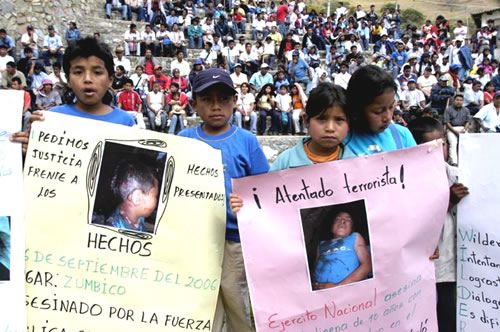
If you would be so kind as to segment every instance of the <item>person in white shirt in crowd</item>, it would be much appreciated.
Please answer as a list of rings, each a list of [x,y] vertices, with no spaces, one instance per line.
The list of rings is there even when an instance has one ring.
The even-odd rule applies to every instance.
[[[257,131],[257,115],[255,111],[255,97],[250,90],[250,86],[247,82],[241,83],[240,90],[241,90],[238,94],[238,99],[236,105],[236,111],[234,114],[236,125],[241,128],[248,122],[250,122],[250,131],[255,135]]]
[[[208,41],[204,43],[204,48],[200,53],[199,57],[203,62],[203,63],[207,68],[210,67],[214,66],[215,63],[216,65],[217,57],[217,52],[216,52],[212,49],[213,43]]]
[[[406,111],[410,110],[410,108],[415,107],[422,109],[425,107],[426,101],[425,97],[423,92],[417,89],[417,84],[414,79],[410,79],[407,83],[408,89],[404,90],[402,94],[403,109]]]
[[[32,25],[28,25],[26,28],[26,32],[22,34],[21,39],[21,43],[23,47],[21,49],[21,58],[24,58],[24,48],[27,47],[31,47],[31,48],[33,52],[33,58],[36,59],[39,57],[39,52],[38,43],[39,37],[38,35],[35,31]]]
[[[262,40],[265,38],[266,34],[266,22],[264,18],[264,14],[262,12],[257,15],[257,18],[253,21],[252,26],[252,36],[253,40],[257,40],[258,39]]]
[[[213,36],[212,50],[216,52],[218,54],[222,53],[222,51],[224,47],[224,45],[219,34],[215,33]]]
[[[183,31],[180,30],[178,24],[173,24],[172,29],[172,30],[169,34],[169,38],[171,42],[171,49],[173,54],[178,54],[176,53],[180,50],[185,51],[185,47],[186,43],[185,37]]]
[[[485,71],[483,67],[477,68],[476,75],[473,76],[474,79],[480,82],[481,82],[481,90],[484,90],[485,85],[490,81],[491,81],[492,78],[490,74],[485,74]]]
[[[344,88],[345,89],[347,89],[348,84],[351,77],[351,74],[348,73],[348,66],[347,62],[342,62],[340,65],[340,72],[334,75],[334,84],[338,85]]]
[[[141,33],[141,54],[143,55],[147,49],[151,50],[153,53],[156,48],[157,41],[155,32],[152,30],[150,24],[146,24],[145,26],[145,30]]]
[[[275,44],[271,37],[267,36],[263,44],[263,49],[262,60],[263,64],[264,62],[272,66],[272,63],[275,56]]]
[[[176,59],[171,62],[170,66],[171,72],[175,69],[179,69],[180,75],[182,77],[187,78],[191,70],[191,67],[188,61],[184,60],[184,53],[182,50],[178,50],[176,54]]]
[[[418,89],[420,89],[423,93],[426,98],[426,100],[429,100],[431,92],[432,86],[437,83],[437,79],[436,79],[435,75],[432,74],[432,68],[430,67],[426,67],[423,71],[423,75],[422,75],[417,79],[417,83]]]
[[[58,92],[61,96],[62,97],[64,93],[65,89],[67,85],[67,80],[64,71],[60,70],[62,69],[60,63],[54,63],[52,66],[52,73],[49,74],[48,78],[53,82],[54,86],[54,90]]]
[[[500,90],[495,92],[493,102],[488,104],[480,109],[480,110],[473,118],[479,119],[481,123],[481,127],[482,131],[487,133],[494,132],[500,133]]]
[[[56,58],[56,62],[62,63],[63,53],[64,52],[62,40],[60,36],[56,33],[54,28],[51,24],[48,27],[48,35],[44,36],[42,56],[45,66],[51,66],[51,58]]]
[[[468,27],[464,25],[462,20],[458,20],[457,22],[457,26],[454,28],[453,33],[455,39],[458,40],[465,40],[465,38],[467,38],[468,31]]]
[[[241,55],[245,50],[245,45],[246,43],[245,38],[244,36],[240,36],[238,39],[239,42],[238,42],[235,47]]]
[[[337,17],[338,18],[339,18],[348,14],[348,9],[344,6],[343,2],[338,2],[339,6],[339,7],[336,8],[335,13]]]
[[[155,35],[157,42],[156,46],[155,55],[164,56],[170,56],[170,52],[171,50],[170,46],[171,42],[169,38],[169,31],[167,30],[167,26],[163,21],[160,25],[160,28],[156,31],[156,35]]]
[[[234,87],[235,89],[238,93],[240,92],[240,88],[243,83],[248,83],[248,76],[244,73],[242,71],[242,67],[241,63],[236,63],[234,66],[234,71],[230,76],[233,82]]]
[[[223,48],[222,53],[223,56],[231,71],[233,69],[235,64],[239,61],[239,56],[240,54],[237,48],[236,50],[236,44],[233,38],[228,36],[227,41],[227,46]]]
[[[133,89],[137,91],[141,96],[141,98],[145,96],[148,92],[149,75],[147,75],[144,71],[144,67],[141,65],[137,65],[135,69],[135,71],[130,77],[133,83]]]
[[[215,33],[215,28],[213,20],[214,19],[210,16],[209,16],[205,18],[203,24],[202,22],[203,42],[205,43],[208,41],[212,43],[212,45],[214,41],[213,36]]]
[[[243,53],[240,53],[239,60],[240,58],[240,63],[242,63],[244,71],[249,75],[255,72],[259,66],[259,58],[257,53],[255,53],[252,47],[252,44],[248,42],[248,43],[245,44],[245,49]]]
[[[356,7],[356,12],[355,10],[354,17],[355,17],[357,21],[359,21],[365,17],[366,15],[365,11],[362,9],[362,5],[359,5],[359,3]]]
[[[141,36],[139,31],[137,31],[137,26],[134,23],[130,24],[129,28],[124,34],[124,46],[125,56],[130,56],[131,54],[135,55],[140,56],[141,52],[140,41],[141,43]]]
[[[279,133],[284,134],[291,135],[293,130],[292,107],[292,99],[289,93],[287,85],[281,85],[279,89],[279,93],[276,97],[276,110],[280,113],[279,129]]]
[[[2,44],[1,46],[0,44],[0,73],[1,73],[6,70],[7,66],[7,63],[11,62],[15,62],[14,58],[12,56],[8,55],[7,48],[7,46]]]
[[[115,69],[118,65],[122,65],[124,67],[126,74],[130,73],[131,69],[131,63],[129,59],[124,56],[124,48],[120,46],[119,46],[115,48],[115,53],[116,57],[113,60],[114,65]]]
[[[468,108],[473,116],[484,106],[484,93],[481,89],[482,84],[478,80],[474,80],[472,84],[472,89],[465,90],[464,97],[464,106]]]

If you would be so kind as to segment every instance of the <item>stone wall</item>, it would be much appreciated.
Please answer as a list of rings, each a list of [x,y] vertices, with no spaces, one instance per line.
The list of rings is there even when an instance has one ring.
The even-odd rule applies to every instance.
[[[84,22],[86,17],[93,16],[100,11],[104,17],[103,5],[104,1],[98,0],[0,0],[0,26],[6,29],[9,35],[13,37],[18,41],[23,33],[26,31],[26,26],[29,24],[33,25],[40,38],[46,34],[47,26],[52,24],[58,33],[63,35],[69,21]]]

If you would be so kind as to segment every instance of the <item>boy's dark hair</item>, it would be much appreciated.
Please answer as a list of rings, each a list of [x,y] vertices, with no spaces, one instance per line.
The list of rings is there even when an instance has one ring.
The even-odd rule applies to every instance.
[[[341,87],[337,85],[330,83],[320,83],[317,87],[311,90],[308,100],[306,104],[305,112],[308,118],[310,119],[317,116],[321,116],[328,108],[335,106],[341,107],[344,111],[348,120],[349,120],[349,115],[346,109],[347,99],[345,94],[345,90]]]
[[[119,69],[123,72],[125,72],[125,69],[123,65],[119,65],[115,67]]]
[[[139,161],[133,161],[127,160],[119,163],[114,170],[114,174],[111,180],[111,188],[117,199],[119,199],[120,203],[125,201],[134,190],[140,190],[144,193],[148,193],[153,188],[159,184],[152,169],[145,164]]]
[[[459,97],[463,99],[464,97],[465,96],[461,93],[456,93],[454,97],[455,100],[458,96]]]
[[[0,33],[5,33],[6,34],[7,33],[5,29],[4,28],[0,28]]]
[[[62,67],[60,63],[59,62],[55,62],[52,64],[52,68],[56,68],[61,69]]]
[[[22,79],[21,81],[20,77],[16,77],[18,76],[14,77],[11,79],[11,82],[17,82],[18,84],[22,84]]]
[[[374,65],[367,65],[360,68],[354,72],[349,81],[348,86],[346,91],[348,116],[351,121],[351,124],[354,130],[362,131],[366,129],[367,126],[364,112],[366,107],[373,102],[374,99],[382,94],[389,89],[397,93],[397,86],[392,76],[379,67]]]
[[[24,52],[25,54],[28,53],[33,53],[33,49],[30,47],[28,46],[24,48]]]
[[[69,79],[70,73],[70,69],[71,61],[79,57],[86,58],[93,56],[97,57],[103,61],[109,77],[113,76],[114,70],[113,56],[108,46],[105,44],[92,37],[86,37],[68,45],[64,54],[63,61],[63,69],[65,74]]]
[[[172,86],[170,87],[174,86],[178,89],[180,89],[180,87],[178,83],[176,82],[172,82],[170,86]]]
[[[141,65],[137,65],[135,68],[136,70],[140,68],[143,70],[144,70],[144,67]]]
[[[17,66],[15,62],[14,61],[10,61],[6,63],[6,66],[12,67],[13,68],[17,68]]]
[[[126,84],[130,84],[133,88],[134,84],[133,81],[129,78],[128,78],[124,80],[124,85]]]
[[[425,143],[424,139],[424,135],[432,132],[436,131],[440,132],[444,134],[443,125],[437,120],[431,117],[421,117],[413,120],[408,124],[408,128],[412,134],[417,144]]]

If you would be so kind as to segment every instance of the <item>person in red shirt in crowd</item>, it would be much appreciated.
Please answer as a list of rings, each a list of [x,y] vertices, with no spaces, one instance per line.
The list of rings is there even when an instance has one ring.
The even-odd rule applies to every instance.
[[[175,68],[172,72],[172,78],[171,78],[167,88],[169,91],[172,84],[175,83],[179,86],[180,90],[184,92],[187,90],[188,86],[188,79],[185,78],[180,76],[180,70],[177,68]]]
[[[180,91],[177,83],[172,83],[170,87],[170,91],[166,98],[166,102],[168,106],[168,114],[170,122],[168,133],[175,134],[176,130],[177,124],[179,124],[179,131],[183,130],[185,126],[184,122],[185,120],[185,116],[188,111],[188,98],[185,93]]]
[[[16,90],[24,90],[24,94],[23,115],[23,130],[26,130],[31,113],[30,111],[31,107],[31,97],[29,92],[25,90],[22,81],[19,77],[13,77],[11,83],[11,89]]]
[[[154,74],[150,77],[149,82],[149,91],[153,91],[153,83],[156,81],[160,83],[160,86],[162,91],[166,91],[169,89],[170,85],[170,78],[162,73],[162,66],[158,65],[154,67]]]
[[[140,65],[144,67],[144,72],[148,75],[153,75],[154,73],[154,68],[159,65],[160,65],[160,61],[158,59],[154,58],[151,50],[147,49],[145,52],[145,56],[144,57],[139,59],[136,65]]]
[[[135,120],[137,125],[141,130],[146,128],[142,112],[142,103],[140,95],[135,91],[133,89],[133,81],[130,79],[126,79],[124,86],[124,90],[119,94],[117,106],[128,113],[133,116]]]

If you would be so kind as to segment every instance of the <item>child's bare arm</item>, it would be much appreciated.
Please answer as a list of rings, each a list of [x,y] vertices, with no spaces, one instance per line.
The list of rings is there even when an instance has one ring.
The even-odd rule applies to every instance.
[[[24,132],[22,131],[11,134],[13,135],[9,138],[11,142],[21,143],[22,145],[22,151],[24,155],[25,155],[27,151],[27,147],[29,142],[29,138],[31,129],[31,123],[35,121],[43,121],[44,119],[43,112],[39,111],[34,111],[30,117],[29,122],[28,129]]]
[[[454,183],[450,188],[450,199],[448,209],[449,210],[458,204],[465,196],[469,194],[468,188],[464,185],[461,183]]]
[[[243,201],[241,197],[237,194],[233,193],[230,194],[230,199],[229,201],[231,210],[234,214],[238,213],[243,205]]]

